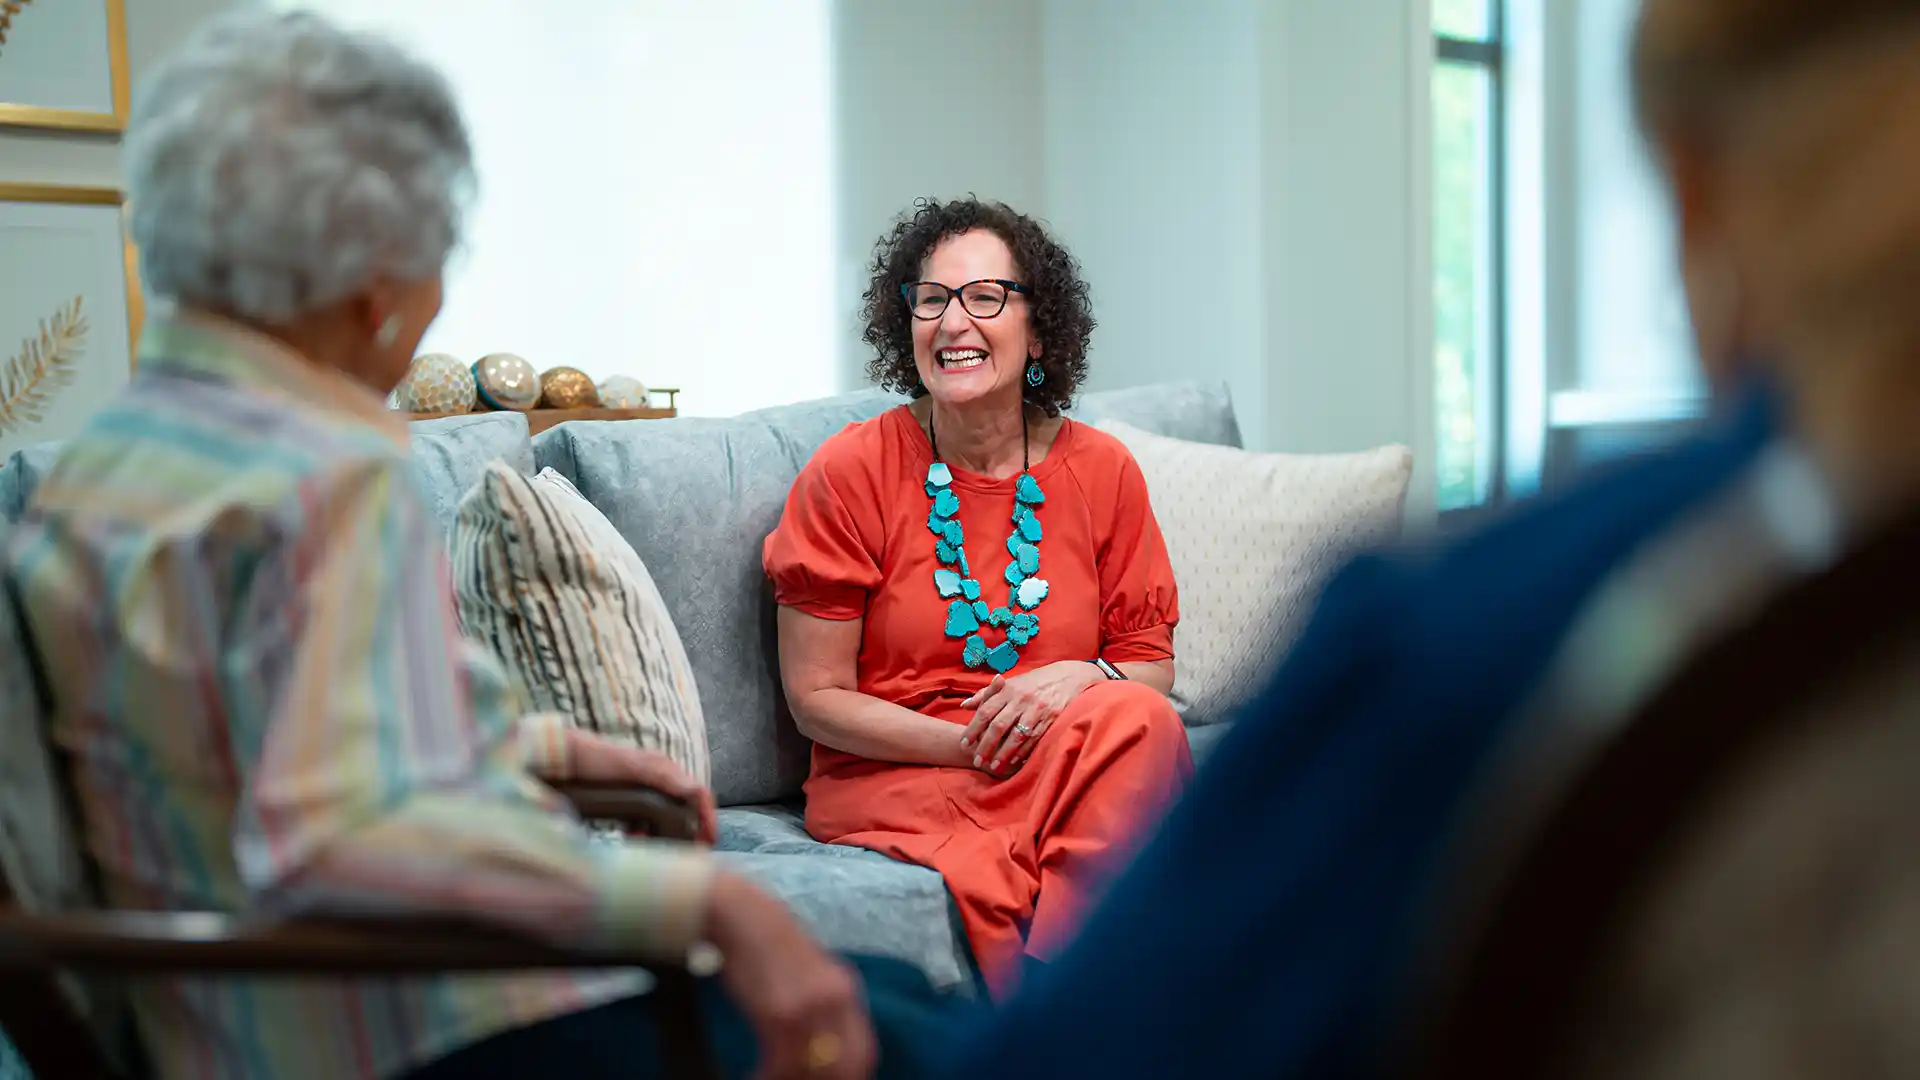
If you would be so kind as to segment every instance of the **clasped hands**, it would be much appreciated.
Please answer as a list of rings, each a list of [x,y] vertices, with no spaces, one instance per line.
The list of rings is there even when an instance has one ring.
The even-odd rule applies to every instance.
[[[988,685],[962,703],[976,712],[961,737],[961,748],[971,753],[972,766],[997,777],[1010,776],[1021,767],[1068,703],[1089,687],[1105,678],[1089,663],[1062,661],[1013,676],[996,675]]]

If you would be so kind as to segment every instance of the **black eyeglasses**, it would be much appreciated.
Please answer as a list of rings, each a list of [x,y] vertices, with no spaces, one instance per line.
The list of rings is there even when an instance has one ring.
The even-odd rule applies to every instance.
[[[974,318],[991,319],[1000,314],[1006,304],[1009,293],[1032,294],[1031,288],[1016,282],[1000,279],[983,279],[964,284],[956,290],[936,282],[915,282],[902,285],[901,291],[914,319],[934,320],[942,317],[956,292],[960,297],[963,309]]]

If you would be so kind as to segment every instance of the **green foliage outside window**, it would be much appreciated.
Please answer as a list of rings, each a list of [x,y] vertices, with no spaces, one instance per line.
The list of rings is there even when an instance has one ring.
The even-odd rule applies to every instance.
[[[1489,73],[1476,67],[1440,62],[1433,74],[1433,195],[1432,238],[1436,436],[1436,474],[1440,507],[1447,510],[1477,503],[1486,482],[1479,474],[1479,444],[1489,433],[1482,430],[1477,377],[1482,363],[1480,326],[1491,297],[1489,275],[1483,252],[1490,223],[1487,218],[1490,180],[1482,154],[1491,101]],[[1460,6],[1466,0],[1439,0],[1441,6]]]

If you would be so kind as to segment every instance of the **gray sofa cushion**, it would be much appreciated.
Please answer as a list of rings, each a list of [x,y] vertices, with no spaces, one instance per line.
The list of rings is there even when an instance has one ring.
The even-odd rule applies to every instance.
[[[937,872],[860,849],[819,844],[806,834],[793,807],[774,805],[729,808],[721,811],[719,852],[723,864],[752,879],[787,904],[830,950],[896,958],[917,965],[937,988],[978,991],[978,972],[945,883]]]
[[[461,498],[479,482],[489,461],[502,460],[524,476],[533,474],[533,455],[527,418],[518,412],[484,412],[410,423],[414,467],[433,515],[443,534],[450,534]]]
[[[0,519],[0,603],[0,864],[20,906],[30,911],[74,910],[98,906],[83,864],[81,823],[71,816],[60,764],[47,738],[47,723],[29,657],[26,615],[15,605],[12,572],[13,522]],[[115,1058],[130,1061],[130,1022],[121,984],[88,977],[62,980],[63,988]],[[0,1080],[9,1080],[7,1048],[0,1044]]]
[[[905,400],[898,395],[869,390],[722,419],[567,423],[548,430],[533,441],[535,466],[558,470],[605,513],[647,563],[668,604],[692,661],[708,723],[715,795],[722,806],[775,801],[797,795],[807,770],[807,746],[788,718],[778,678],[771,589],[761,567],[761,541],[777,525],[790,485],[818,445],[848,424],[871,417]],[[1178,383],[1088,394],[1071,414],[1087,422],[1112,416],[1159,434],[1238,445],[1240,437],[1225,384]]]
[[[791,483],[818,444],[848,424],[876,415],[900,400],[880,392],[864,392],[724,419],[567,423],[548,430],[534,441],[536,467],[558,470],[605,513],[645,561],[666,600],[694,668],[708,729],[714,793],[722,805],[773,801],[794,794],[807,771],[807,746],[788,720],[777,674],[771,590],[761,566],[761,541],[776,527]]]
[[[532,474],[533,454],[526,417],[521,413],[488,412],[415,422],[410,425],[414,465],[424,495],[443,532],[450,532],[460,498],[477,483],[488,460],[502,459],[524,474]],[[16,450],[0,473],[0,515],[15,521],[59,452],[60,443],[50,441]]]
[[[1197,767],[1205,762],[1232,726],[1227,723],[1215,723],[1200,727],[1189,727],[1187,731],[1192,756]]]
[[[59,449],[59,443],[41,443],[21,448],[14,452],[0,471],[0,512],[10,521],[17,521],[40,481],[51,467]]]
[[[720,835],[717,847],[727,864],[752,877],[787,904],[832,949],[903,959],[918,965],[938,988],[957,987],[979,992],[980,977],[956,909],[940,876],[933,870],[901,863],[862,849],[818,843],[804,829],[801,806],[786,803],[730,807],[719,812]],[[1187,731],[1196,764],[1203,763],[1230,728],[1223,724]]]
[[[11,565],[12,523],[0,521],[0,864],[20,903],[29,910],[63,910],[90,903],[80,859],[80,841],[65,804],[61,781],[47,739],[47,722],[30,664],[25,612],[16,606]]]
[[[1151,433],[1188,441],[1239,448],[1243,443],[1226,383],[1176,382],[1087,393],[1066,414],[1090,424],[1106,420],[1120,421]]]

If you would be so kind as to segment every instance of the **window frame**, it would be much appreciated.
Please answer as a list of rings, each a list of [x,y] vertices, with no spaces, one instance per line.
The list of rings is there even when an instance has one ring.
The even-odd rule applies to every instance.
[[[1475,383],[1486,387],[1489,414],[1477,429],[1476,457],[1487,462],[1488,473],[1482,495],[1476,502],[1437,511],[1443,526],[1466,524],[1502,507],[1510,501],[1508,446],[1508,378],[1509,372],[1507,215],[1508,63],[1506,0],[1488,0],[1488,24],[1483,38],[1470,38],[1432,31],[1433,63],[1476,69],[1485,74],[1490,88],[1488,116],[1484,118],[1488,133],[1488,232],[1480,240],[1487,245],[1488,332],[1485,357],[1476,357]],[[1436,357],[1430,353],[1427,363],[1434,364]],[[1430,204],[1434,194],[1430,187],[1427,196]]]

